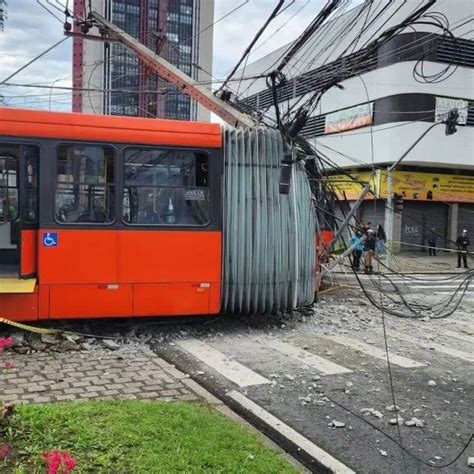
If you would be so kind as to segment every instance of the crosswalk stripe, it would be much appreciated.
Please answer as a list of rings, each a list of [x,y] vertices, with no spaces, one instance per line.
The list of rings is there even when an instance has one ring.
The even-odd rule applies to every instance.
[[[178,342],[177,345],[197,358],[240,387],[245,387],[255,385],[270,384],[269,380],[262,376],[236,361],[229,358],[226,355],[210,346],[196,339],[186,339]]]
[[[300,449],[306,452],[324,466],[331,472],[339,474],[355,474],[354,471],[321,448],[276,417],[248,398],[244,395],[236,391],[230,391],[227,395],[248,411],[293,443]]]
[[[347,346],[371,356],[386,361],[386,351],[377,347],[364,343],[358,340],[346,336],[336,335],[326,335],[321,337],[329,339],[337,343]],[[389,358],[391,363],[404,368],[414,368],[426,366],[427,365],[402,356],[389,352]]]
[[[389,335],[398,339],[403,340],[417,346],[417,347],[421,347],[434,350],[456,358],[459,358],[468,362],[474,362],[474,355],[466,352],[455,349],[432,342],[427,341],[420,338],[415,338],[408,335],[392,331],[390,331]]]
[[[315,369],[323,374],[328,375],[347,373],[351,373],[352,370],[332,362],[324,358],[314,354],[304,349],[295,346],[287,342],[269,338],[267,338],[258,341],[269,347],[306,365]]]
[[[470,343],[474,344],[474,336],[471,336],[467,334],[464,334],[445,329],[443,329],[443,335],[453,338],[459,339],[464,341]]]

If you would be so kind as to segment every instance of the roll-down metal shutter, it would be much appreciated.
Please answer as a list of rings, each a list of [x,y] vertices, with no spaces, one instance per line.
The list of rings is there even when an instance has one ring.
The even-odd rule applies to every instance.
[[[361,222],[365,224],[372,222],[372,227],[376,232],[380,224],[384,227],[385,211],[385,201],[381,200],[371,201],[365,201],[362,203],[360,217],[361,215]]]
[[[458,236],[464,228],[468,231],[468,235],[471,241],[471,245],[474,245],[474,204],[459,204],[458,223]]]
[[[433,226],[438,235],[436,241],[437,247],[446,247],[447,228],[448,205],[442,203],[424,202],[409,202],[405,201],[402,213],[401,230],[401,238],[402,244],[401,248],[403,251],[418,252],[422,252],[427,250],[427,241]]]

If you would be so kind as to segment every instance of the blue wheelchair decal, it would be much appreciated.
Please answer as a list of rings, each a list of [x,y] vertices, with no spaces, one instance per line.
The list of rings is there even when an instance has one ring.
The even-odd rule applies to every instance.
[[[58,243],[58,234],[56,233],[44,233],[43,236],[43,245],[46,247],[57,247]]]

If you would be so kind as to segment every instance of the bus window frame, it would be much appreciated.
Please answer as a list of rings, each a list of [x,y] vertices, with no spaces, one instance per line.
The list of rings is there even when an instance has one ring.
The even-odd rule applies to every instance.
[[[205,229],[209,227],[213,224],[213,199],[211,179],[212,173],[210,169],[212,161],[212,157],[208,150],[204,149],[183,147],[177,147],[162,145],[140,145],[128,144],[121,149],[121,174],[119,179],[121,188],[120,199],[120,215],[121,223],[127,227],[132,228],[158,228],[164,230],[169,230],[182,228],[189,230]],[[209,215],[207,223],[202,225],[190,224],[184,224],[180,223],[176,224],[148,223],[132,223],[125,221],[123,213],[123,198],[125,189],[129,187],[125,185],[125,152],[130,149],[141,149],[145,150],[156,149],[191,152],[195,154],[202,154],[206,156],[208,161],[208,185],[206,188],[208,191]],[[132,186],[139,187],[160,188],[160,186]]]
[[[53,175],[52,177],[54,186],[51,198],[51,208],[53,221],[61,227],[92,227],[96,228],[105,227],[112,227],[118,223],[118,211],[121,211],[121,206],[118,206],[117,194],[117,190],[122,184],[118,177],[119,173],[121,170],[119,157],[120,155],[119,151],[113,143],[73,141],[57,141],[53,147],[53,158],[54,164],[52,168],[53,170]],[[94,146],[104,148],[108,148],[112,150],[113,154],[114,178],[113,185],[115,189],[115,194],[113,198],[114,208],[114,217],[111,221],[105,222],[63,222],[57,219],[56,199],[56,195],[58,187],[58,160],[59,148],[63,146]],[[103,185],[107,188],[107,183]]]

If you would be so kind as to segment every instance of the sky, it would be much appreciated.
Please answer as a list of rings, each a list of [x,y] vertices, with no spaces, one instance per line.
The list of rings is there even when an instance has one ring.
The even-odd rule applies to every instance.
[[[6,78],[30,60],[63,38],[63,16],[50,5],[58,4],[58,0],[41,0],[52,12],[57,13],[60,18],[56,18],[42,7],[36,0],[9,0],[8,5],[8,17],[5,23],[4,31],[0,33],[0,84]],[[245,49],[276,5],[276,0],[215,0],[214,51],[213,74],[215,78],[223,78],[235,65]],[[280,14],[271,24],[256,46],[249,63],[256,60],[275,49],[295,39],[314,17],[324,4],[325,0],[286,0],[287,9]],[[68,40],[22,71],[8,82],[18,84],[38,84],[70,87],[72,72],[72,39]],[[48,110],[70,110],[70,92],[47,89],[35,89],[0,85],[0,101],[10,106],[19,106]],[[221,20],[222,16],[235,9],[233,13]]]

